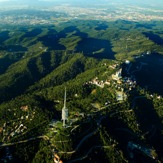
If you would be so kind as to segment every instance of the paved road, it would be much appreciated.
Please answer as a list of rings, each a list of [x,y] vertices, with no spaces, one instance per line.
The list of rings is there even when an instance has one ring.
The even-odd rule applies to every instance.
[[[149,65],[146,63],[141,62],[140,65],[140,67],[136,70],[133,71],[129,74],[132,74],[136,72],[141,71],[143,65]]]
[[[122,131],[126,132],[135,137],[137,137],[137,135],[129,130],[130,129],[124,128],[116,128],[114,129],[118,131]]]
[[[84,142],[85,140],[94,135],[97,133],[101,123],[102,119],[106,117],[106,115],[105,115],[101,117],[99,117],[101,118],[97,120],[97,129],[96,129],[92,132],[85,136],[79,143],[75,149],[75,150],[67,152],[61,151],[57,153],[66,154],[72,154],[76,152]]]
[[[0,145],[0,147],[12,146],[15,145],[24,143],[38,139],[50,140],[48,139],[50,138],[44,135],[42,136],[40,136],[31,138],[24,140],[16,142],[10,143],[4,143]]]
[[[72,154],[76,152],[84,142],[85,141],[89,138],[97,133],[101,123],[102,119],[103,119],[108,115],[104,115],[102,116],[98,119],[97,118],[96,124],[97,122],[97,129],[96,129],[92,132],[85,136],[79,143],[76,148],[72,151],[67,152],[65,151],[61,151],[57,153],[64,154]],[[117,114],[120,112],[132,112],[134,110],[124,110],[126,111],[122,111],[116,112],[118,111],[112,111],[108,114],[112,115]]]
[[[129,113],[127,112],[132,112],[133,110],[131,108],[130,110],[118,111],[112,111],[114,112],[109,115],[111,116],[116,115],[116,114],[124,112]]]
[[[130,107],[134,109],[136,104],[136,100],[138,99],[145,98],[145,96],[137,96],[133,99],[132,103],[132,107]]]
[[[89,150],[85,155],[79,158],[77,158],[68,162],[68,163],[72,163],[75,162],[80,161],[88,157],[88,156],[92,151],[94,148],[110,148],[114,147],[114,143],[113,145],[107,146],[94,146],[90,149]]]

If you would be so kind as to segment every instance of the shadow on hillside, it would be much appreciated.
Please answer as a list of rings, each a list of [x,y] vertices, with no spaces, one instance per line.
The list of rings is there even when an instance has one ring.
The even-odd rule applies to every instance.
[[[35,99],[40,102],[39,108],[41,108],[43,112],[47,113],[47,114],[49,117],[49,119],[60,119],[60,111],[57,111],[55,108],[56,103],[53,101],[42,98],[44,97],[38,96],[36,94]]]
[[[110,49],[112,48],[109,42],[110,41],[104,40],[103,40],[92,38],[82,38],[82,39],[78,44],[77,49],[76,47],[77,52],[83,52],[84,55],[100,59],[115,59],[114,56],[114,52]]]
[[[163,95],[163,83],[162,85],[163,77],[163,56],[162,56],[158,54],[154,54],[150,55],[147,55],[143,57],[136,59],[136,62],[132,64],[132,69],[129,71],[134,73],[131,74],[134,75],[137,81],[137,84],[141,87],[146,89],[150,92],[152,93],[156,93],[162,95]],[[140,67],[140,71],[139,69]]]
[[[22,37],[21,39],[24,39],[28,37],[37,37],[40,33],[41,35],[42,29],[41,28],[38,28],[34,29],[25,33]]]
[[[15,45],[12,44],[8,45],[3,45],[1,46],[0,44],[0,50],[8,52],[14,52],[18,53],[27,51],[27,48],[20,45],[15,44],[17,45]]]
[[[43,45],[47,47],[51,50],[65,50],[65,47],[63,45],[59,44],[59,40],[61,37],[65,37],[65,34],[63,33],[57,33],[57,31],[53,29],[50,29],[47,34],[39,38],[38,41],[40,41],[44,44]]]
[[[135,101],[136,102],[136,106],[134,110],[139,127],[144,134],[146,140],[149,145],[150,143],[150,147],[154,147],[155,148],[157,153],[159,157],[159,160],[162,156],[163,146],[163,136],[161,133],[161,131],[163,128],[160,117],[158,115],[155,110],[153,105],[153,101],[148,99],[144,97],[145,98],[140,98]]]
[[[131,141],[138,142],[139,140],[136,134],[135,135],[124,122],[124,121],[116,116],[112,117],[110,117],[106,119],[103,120],[102,125],[103,126],[107,129],[107,131],[113,138],[114,139],[118,142],[118,146],[120,150],[122,150],[125,157],[125,158],[129,159],[129,154],[127,150],[127,146],[129,141]]]
[[[39,38],[39,42],[40,41],[47,47],[51,50],[66,50],[65,46],[64,46],[59,43],[61,38],[66,38],[67,34],[72,32],[77,31],[79,34],[79,30],[75,27],[77,26],[71,26],[64,28],[62,31],[58,32],[57,31],[53,29],[49,29],[48,33],[42,37]]]
[[[135,107],[134,111],[136,115],[137,120],[139,124],[140,128],[143,132],[145,132],[151,129],[152,126],[158,126],[156,127],[161,128],[161,121],[158,115],[155,110],[153,105],[153,101],[148,99],[144,97],[143,98],[139,98],[135,100],[136,105],[136,109]]]
[[[4,50],[6,50],[8,52],[22,52],[23,50],[23,52],[27,51],[27,48],[20,45],[6,45],[8,46],[4,46]]]
[[[94,29],[98,31],[102,30],[106,30],[108,27],[109,26],[104,23],[100,23],[102,24],[98,24],[98,26]]]
[[[79,31],[77,27],[75,26],[71,26],[64,28],[60,33],[59,31],[60,36],[62,33],[65,37],[67,33],[70,33],[75,31]]]
[[[66,50],[65,46],[64,46],[59,43],[61,38],[65,38],[65,40],[67,36],[69,37],[74,36],[79,36],[81,39],[76,48],[75,51],[80,53],[83,52],[83,54],[87,56],[96,58],[101,59],[105,59],[103,58],[110,59],[115,59],[114,57],[114,53],[112,50],[111,44],[107,40],[103,40],[92,38],[88,38],[88,34],[86,33],[80,32],[80,30],[75,26],[71,26],[64,28],[62,31],[58,32],[53,29],[49,30],[49,32],[45,35],[46,36],[40,37],[39,41],[40,41],[46,46],[53,50]],[[102,26],[102,28],[106,28],[106,26]],[[69,33],[71,35],[69,36],[68,35]],[[100,30],[102,29],[97,29]]]
[[[82,38],[87,38],[88,36],[88,34],[80,31],[78,29],[74,35],[76,36],[80,36]]]
[[[157,25],[153,24],[143,24],[145,23],[142,24],[138,23],[137,25],[136,23],[136,28],[142,28],[151,29]]]
[[[37,44],[38,40],[37,39],[39,38],[39,34],[41,34],[43,30],[42,31],[41,27],[36,27],[38,28],[35,28],[30,31],[26,30],[28,29],[22,28],[20,31],[24,33],[21,37],[21,34],[19,39],[21,44],[22,43],[25,44],[23,43],[28,43],[28,46],[33,46],[31,45]],[[32,43],[31,41],[32,39]]]
[[[0,44],[1,46],[3,42],[10,38],[9,35],[9,31],[3,31],[5,32],[0,32]]]
[[[144,32],[143,34],[147,37],[154,42],[159,45],[163,45],[163,39],[159,36],[158,35],[151,32]]]
[[[15,54],[11,56],[13,57],[9,56],[11,55],[9,54],[2,58],[0,58],[0,74],[4,73],[9,67],[11,65],[16,62],[20,59],[21,59],[22,55],[20,52],[19,54]]]
[[[38,58],[32,58],[28,63],[28,65],[27,65],[32,77],[33,82],[36,82],[42,77],[49,73],[54,68],[52,67],[51,66],[51,54],[48,52],[46,52],[44,53]],[[41,61],[41,64],[39,65],[37,65],[37,63],[38,59],[42,60]],[[40,69],[42,70],[39,70]]]

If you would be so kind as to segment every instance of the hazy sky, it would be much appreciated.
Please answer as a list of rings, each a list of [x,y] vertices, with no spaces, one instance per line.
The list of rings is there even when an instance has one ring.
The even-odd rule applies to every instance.
[[[68,1],[67,2],[73,1],[76,2],[80,2],[85,1],[86,2],[90,1],[94,2],[92,1],[99,2],[97,1],[102,2],[102,1],[105,2],[117,2],[115,1],[122,2],[133,2],[134,4],[134,0],[0,0],[0,2],[11,2],[15,1],[20,2],[29,2],[29,3],[38,1],[51,2],[57,2],[55,1],[59,2],[66,1],[64,2]],[[149,3],[153,2],[154,3],[158,3],[158,2],[163,4],[163,0],[135,0],[135,2],[144,2]]]
[[[112,3],[116,2],[123,3],[139,3],[154,4],[158,4],[158,3],[163,5],[163,0],[0,0],[0,5],[5,4],[30,4],[28,5],[37,4],[45,3],[47,4],[54,3],[58,2],[56,3],[67,3],[76,4],[80,3],[84,4],[82,3],[88,4],[89,2],[89,4],[93,3],[91,4],[102,3]]]

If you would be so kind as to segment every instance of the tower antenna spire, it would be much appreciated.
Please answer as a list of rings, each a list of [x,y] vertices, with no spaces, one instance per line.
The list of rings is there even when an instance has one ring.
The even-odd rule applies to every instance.
[[[67,96],[66,92],[66,88],[65,86],[65,90],[64,99],[64,107],[66,110],[66,94]]]

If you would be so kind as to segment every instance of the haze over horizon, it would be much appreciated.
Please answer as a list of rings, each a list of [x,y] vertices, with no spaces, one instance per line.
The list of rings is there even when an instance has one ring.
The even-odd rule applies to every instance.
[[[24,5],[22,4],[31,5],[42,5],[47,4],[45,5],[57,4],[55,3],[60,4],[66,3],[69,4],[73,4],[71,5],[76,4],[74,5],[86,4],[84,5],[90,4],[94,5],[95,4],[106,4],[113,3],[130,4],[142,4],[153,5],[157,4],[161,5],[162,4],[163,6],[163,4],[162,0],[139,0],[135,1],[131,0],[88,0],[90,1],[86,0],[56,0],[26,0],[0,0],[1,7],[3,5]]]

